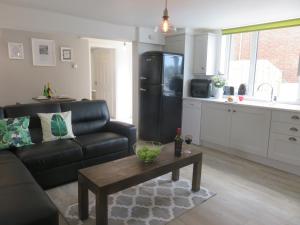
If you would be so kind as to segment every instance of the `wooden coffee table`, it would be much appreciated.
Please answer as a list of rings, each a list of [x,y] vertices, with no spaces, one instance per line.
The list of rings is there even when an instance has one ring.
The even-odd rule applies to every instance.
[[[145,164],[138,159],[135,155],[121,159],[102,164],[79,170],[78,181],[78,197],[79,217],[82,221],[89,217],[88,206],[88,190],[90,190],[96,195],[96,225],[108,225],[108,195],[112,194],[160,176],[172,172],[172,180],[176,182],[179,178],[179,169],[186,166],[193,164],[193,168],[192,191],[199,191],[200,189],[202,162],[202,151],[194,149],[189,153],[185,153],[183,147],[183,153],[181,157],[175,157],[173,144],[167,147],[164,147],[160,155],[154,163],[150,164]]]

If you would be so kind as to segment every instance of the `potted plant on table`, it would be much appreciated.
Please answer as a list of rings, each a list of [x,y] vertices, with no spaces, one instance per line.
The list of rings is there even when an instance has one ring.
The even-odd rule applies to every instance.
[[[212,79],[214,90],[214,97],[218,99],[222,98],[223,96],[224,89],[223,91],[223,89],[225,85],[226,80],[219,75],[215,76]]]

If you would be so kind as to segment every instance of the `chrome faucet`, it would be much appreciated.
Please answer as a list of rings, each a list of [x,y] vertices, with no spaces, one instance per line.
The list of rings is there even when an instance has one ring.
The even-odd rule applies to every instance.
[[[265,83],[267,82],[263,83],[262,83],[258,86],[257,91],[259,91],[260,90],[262,86],[266,85],[270,87],[271,89],[271,99],[270,100],[271,102],[276,101],[276,97],[272,96],[274,95],[274,90],[273,86],[269,83]]]

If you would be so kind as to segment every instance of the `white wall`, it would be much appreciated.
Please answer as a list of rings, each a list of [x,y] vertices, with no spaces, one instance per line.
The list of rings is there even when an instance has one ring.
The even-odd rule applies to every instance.
[[[116,69],[116,119],[120,121],[128,122],[132,122],[132,82],[133,84],[132,77],[132,43],[128,42],[113,41],[96,39],[89,39],[89,47],[90,49],[94,47],[106,48],[115,49]]]
[[[16,104],[16,102],[25,103],[32,102],[32,98],[42,94],[43,85],[50,82],[59,95],[66,95],[78,99],[89,98],[91,92],[89,71],[90,73],[89,58],[89,52],[88,41],[80,39],[78,37],[70,35],[50,34],[4,29],[0,29],[0,105]],[[33,66],[32,57],[31,38],[38,38],[54,40],[56,44],[56,66],[52,67],[45,67]],[[8,56],[8,42],[18,42],[23,43],[24,46],[25,60],[11,60]],[[73,69],[71,63],[64,63],[60,61],[60,46],[72,47],[74,51],[74,63],[78,64],[78,69]]]
[[[78,17],[57,13],[51,12],[44,10],[39,10],[20,7],[0,3],[0,28],[6,28],[39,32],[69,33],[83,37],[90,37],[107,39],[132,41],[135,40],[135,28],[131,26],[125,26],[117,25],[109,23],[101,22],[96,20],[86,19]]]

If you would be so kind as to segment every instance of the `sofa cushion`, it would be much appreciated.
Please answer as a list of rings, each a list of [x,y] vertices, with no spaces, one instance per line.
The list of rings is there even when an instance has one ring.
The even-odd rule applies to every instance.
[[[61,108],[62,112],[72,111],[72,122],[74,135],[77,136],[103,131],[105,127],[109,121],[109,112],[105,101],[101,100],[97,100],[95,101],[84,101],[64,103],[61,104]]]
[[[43,136],[43,141],[46,142],[55,140],[66,139],[71,139],[75,138],[72,128],[72,120],[71,122],[72,115],[71,111],[67,111],[69,112],[57,113],[38,113],[38,115],[41,121]]]
[[[29,172],[20,160],[10,151],[1,151],[0,154],[0,205],[0,224],[11,225],[58,225],[58,211],[44,192],[37,184]]]
[[[20,163],[20,160],[10,151],[6,150],[4,151],[0,151],[0,164],[4,164],[5,163],[19,161]]]
[[[128,149],[128,140],[129,139],[124,136],[119,135],[115,133],[107,132],[99,132],[101,133],[97,133],[79,136],[75,139],[78,143],[82,146],[85,158],[90,158],[102,156],[108,154],[114,153],[126,150]]]
[[[35,182],[28,170],[25,167],[21,162],[14,154],[9,151],[1,151],[0,154],[0,178],[1,176],[0,183],[0,189],[6,187],[13,185],[17,185],[25,183],[35,183]]]
[[[36,183],[29,183],[2,188],[0,190],[0,224],[7,225],[58,225],[58,213],[56,208],[51,202],[46,194]]]
[[[78,144],[71,140],[58,140],[56,141],[48,142],[36,144],[31,146],[26,146],[16,149],[15,153],[21,160],[31,172],[41,171],[49,169],[79,161],[83,159],[83,154],[81,148]]]
[[[7,149],[11,147],[21,147],[27,145],[32,145],[33,143],[32,144],[30,133],[28,127],[29,127],[30,117],[26,116],[25,117],[11,118],[4,119],[0,119],[0,150],[3,149]]]
[[[13,118],[25,116],[30,116],[30,123],[29,128],[31,135],[32,140],[34,143],[38,143],[42,142],[42,134],[41,123],[37,113],[50,113],[61,112],[60,105],[55,103],[39,103],[35,104],[23,104],[8,106],[4,107],[4,109],[5,117],[9,118]]]

